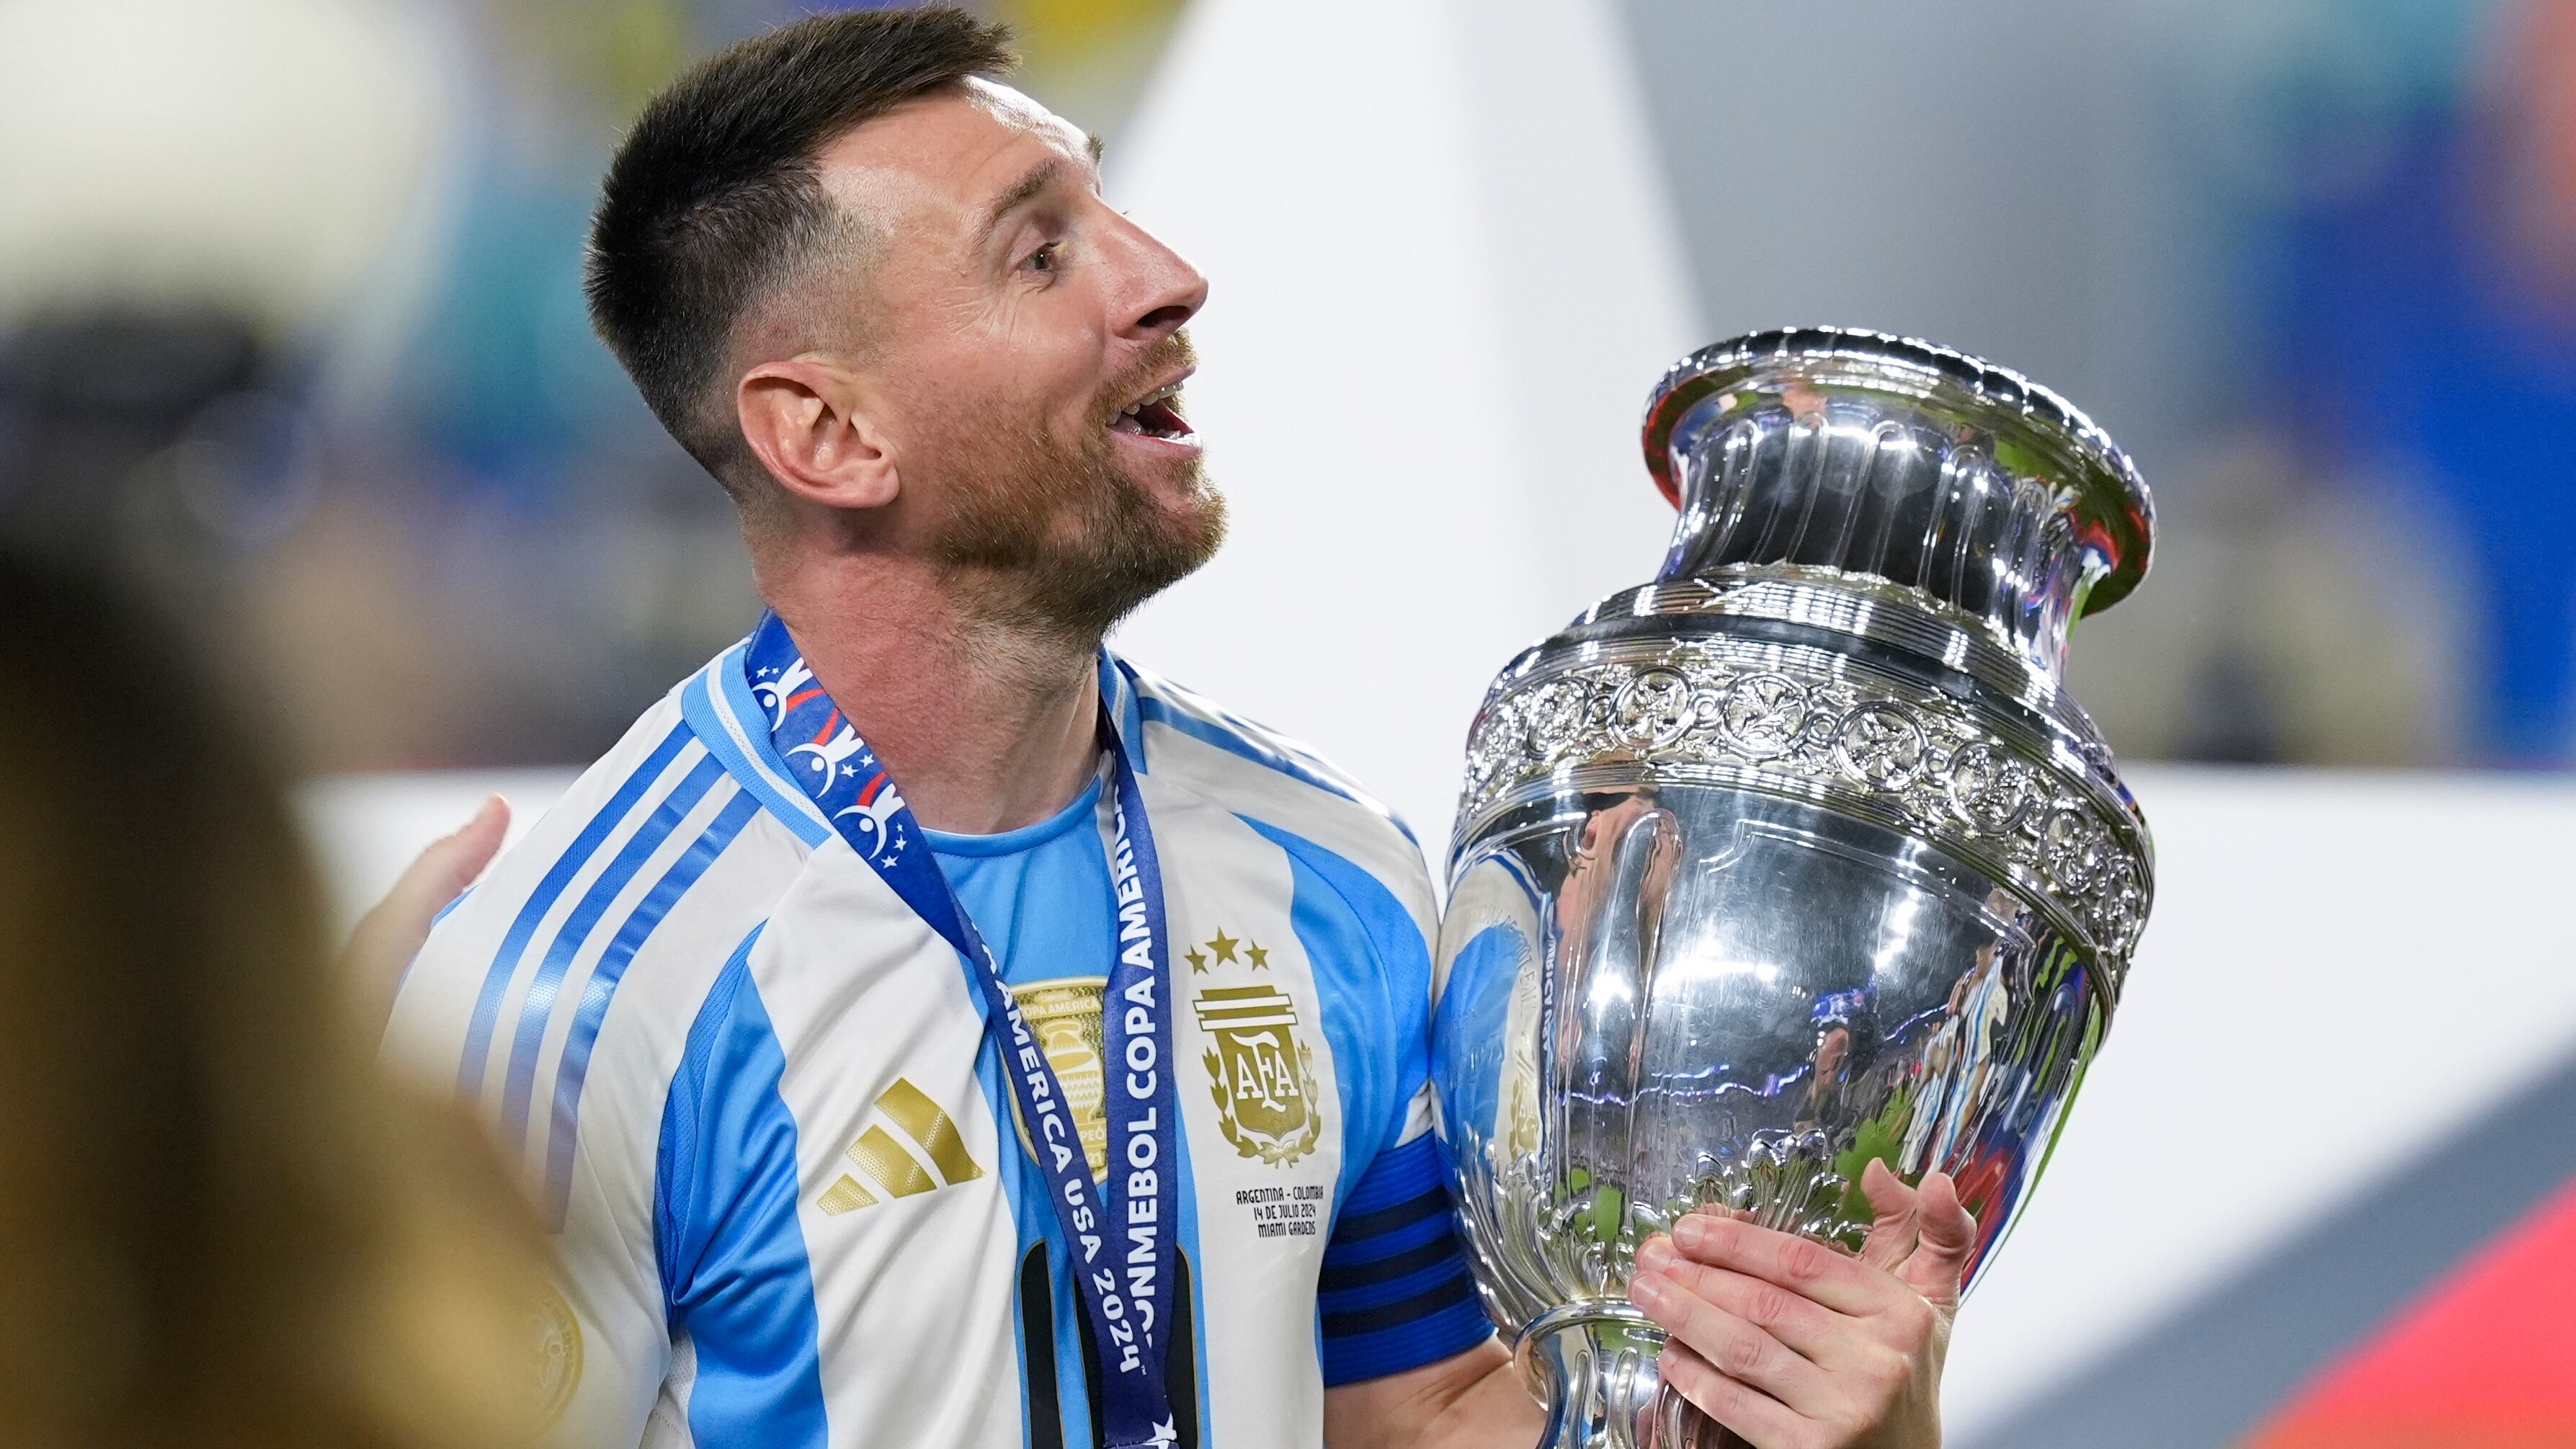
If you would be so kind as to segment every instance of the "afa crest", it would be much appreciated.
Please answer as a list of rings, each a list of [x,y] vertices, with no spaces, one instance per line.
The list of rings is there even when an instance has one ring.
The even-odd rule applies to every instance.
[[[1316,1147],[1324,1124],[1311,1047],[1297,1036],[1299,1021],[1294,998],[1271,984],[1205,987],[1194,1002],[1198,1023],[1215,1044],[1203,1054],[1224,1135],[1240,1154],[1277,1166],[1292,1163]],[[1234,952],[1221,948],[1218,959],[1231,959]],[[1227,948],[1236,943],[1220,935],[1218,939]]]
[[[537,1429],[548,1429],[561,1420],[578,1387],[583,1367],[583,1345],[578,1320],[569,1304],[551,1284],[540,1283],[528,1307],[532,1338],[529,1357]]]

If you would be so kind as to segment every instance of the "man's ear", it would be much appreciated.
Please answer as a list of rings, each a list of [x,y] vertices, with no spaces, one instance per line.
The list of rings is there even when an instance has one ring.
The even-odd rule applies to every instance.
[[[772,477],[794,498],[837,509],[874,508],[893,502],[901,487],[891,441],[870,417],[865,386],[850,374],[826,362],[807,357],[760,364],[742,375],[736,394],[737,418],[747,445]]]

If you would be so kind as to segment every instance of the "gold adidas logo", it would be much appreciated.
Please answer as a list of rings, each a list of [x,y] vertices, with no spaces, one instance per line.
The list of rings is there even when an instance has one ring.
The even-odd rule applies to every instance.
[[[935,1167],[947,1186],[983,1177],[985,1170],[972,1159],[952,1119],[930,1097],[906,1079],[899,1078],[876,1100],[875,1107],[913,1143],[910,1149],[882,1124],[870,1125],[845,1153],[886,1195],[899,1198],[935,1190],[942,1182],[934,1180],[928,1167]],[[836,1216],[877,1203],[881,1198],[856,1177],[844,1172],[822,1195],[818,1202],[825,1214]]]

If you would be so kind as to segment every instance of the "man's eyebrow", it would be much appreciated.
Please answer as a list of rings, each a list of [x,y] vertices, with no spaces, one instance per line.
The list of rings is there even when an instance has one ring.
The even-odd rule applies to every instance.
[[[1097,134],[1086,134],[1086,151],[1096,167],[1102,160],[1105,149],[1103,138]]]
[[[1062,167],[1061,158],[1049,157],[1034,166],[996,199],[988,211],[976,235],[975,248],[980,251],[1000,225],[1014,212],[1044,192],[1058,180]]]

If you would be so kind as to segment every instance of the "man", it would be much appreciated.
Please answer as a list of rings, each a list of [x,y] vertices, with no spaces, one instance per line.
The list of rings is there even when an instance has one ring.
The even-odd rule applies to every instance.
[[[661,420],[734,497],[769,618],[652,709],[438,928],[398,996],[390,1048],[490,1110],[560,1236],[567,1285],[545,1340],[570,1442],[756,1445],[1523,1445],[1539,1417],[1482,1315],[1452,1236],[1424,1089],[1433,900],[1418,848],[1368,797],[1310,754],[1102,651],[1111,624],[1211,555],[1224,515],[1178,401],[1205,281],[1097,195],[1096,146],[995,76],[1010,66],[1003,33],[950,9],[814,17],[715,56],[649,105],[608,174],[589,270],[594,319]],[[1724,1219],[1695,1219],[1644,1249],[1638,1302],[1678,1334],[1666,1368],[1681,1389],[1762,1446],[1937,1443],[1937,1373],[1969,1224],[1942,1182],[1917,1197],[1881,1172],[1869,1185],[1885,1216],[1862,1261]]]

